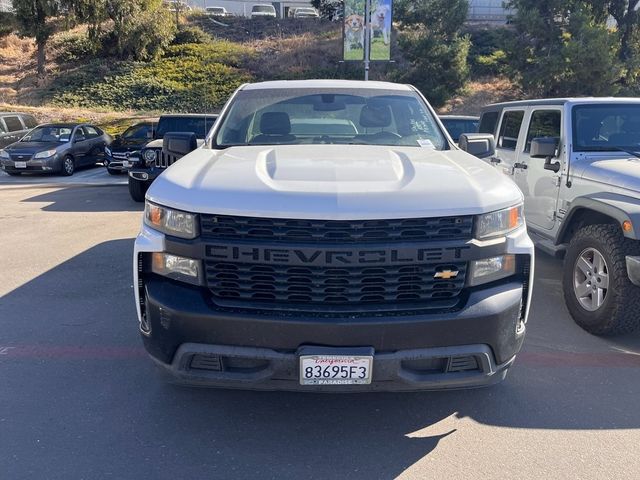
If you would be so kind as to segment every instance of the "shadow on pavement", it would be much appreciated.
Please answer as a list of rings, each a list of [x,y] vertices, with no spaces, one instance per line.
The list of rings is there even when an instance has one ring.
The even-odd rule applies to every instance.
[[[433,451],[441,441],[459,436],[465,418],[484,425],[519,429],[595,430],[640,428],[637,400],[640,390],[640,360],[625,365],[563,363],[564,339],[556,343],[557,329],[573,329],[561,308],[551,302],[552,310],[536,312],[530,322],[537,325],[535,336],[547,349],[528,348],[505,382],[489,389],[432,393],[351,395],[270,393],[183,388],[162,382],[142,350],[138,336],[131,281],[132,238],[102,243],[37,277],[0,299],[0,327],[2,333],[0,364],[3,380],[0,398],[3,437],[12,441],[4,443],[0,467],[11,479],[25,476],[35,478],[104,478],[107,473],[115,478],[202,478],[218,471],[223,478],[336,478],[387,478],[397,476]],[[537,284],[540,302],[544,282],[556,276],[555,264],[544,264]],[[64,193],[46,197],[62,210],[72,208],[73,198]],[[576,336],[574,343],[588,351],[591,337]],[[542,363],[538,359],[552,350],[559,364]],[[540,314],[553,315],[552,322],[541,321]]]
[[[47,203],[42,207],[42,211],[65,212],[96,212],[119,211],[144,211],[144,204],[135,202],[131,198],[126,186],[61,186],[61,188],[52,189],[46,193],[37,195],[24,200],[24,202]]]

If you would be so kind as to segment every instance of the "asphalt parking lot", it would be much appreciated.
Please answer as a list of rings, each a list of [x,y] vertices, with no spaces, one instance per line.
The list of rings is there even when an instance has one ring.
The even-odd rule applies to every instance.
[[[109,174],[104,166],[97,164],[92,167],[86,167],[78,169],[73,175],[68,177],[55,174],[26,173],[19,176],[11,176],[0,169],[0,188],[6,186],[37,185],[37,186],[48,185],[127,185],[127,176],[123,174],[114,176]]]
[[[126,187],[58,185],[55,189],[15,184],[10,189],[3,181],[0,190],[0,477],[8,479],[181,478],[401,478],[639,479],[640,409],[640,334],[612,339],[593,338],[574,325],[564,306],[560,285],[560,263],[539,253],[534,299],[525,347],[505,383],[488,389],[440,393],[332,395],[227,391],[177,387],[161,381],[142,349],[137,330],[131,280],[132,243],[139,226],[142,207],[129,199]]]

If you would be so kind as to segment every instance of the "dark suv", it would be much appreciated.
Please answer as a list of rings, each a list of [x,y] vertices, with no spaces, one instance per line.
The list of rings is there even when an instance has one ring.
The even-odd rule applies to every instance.
[[[164,136],[168,133],[177,133],[192,134],[196,146],[202,145],[208,132],[215,122],[217,115],[209,114],[173,114],[171,115],[162,115],[159,120],[153,136],[153,140],[148,143],[138,152],[131,154],[129,161],[131,165],[128,181],[130,194],[133,200],[143,202],[147,190],[155,178],[180,157],[165,154],[163,140]]]
[[[0,112],[0,149],[18,141],[30,130],[38,125],[37,120],[31,115],[22,113]]]

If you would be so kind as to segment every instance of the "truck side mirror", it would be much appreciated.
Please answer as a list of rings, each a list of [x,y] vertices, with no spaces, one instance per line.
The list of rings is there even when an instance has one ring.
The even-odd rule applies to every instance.
[[[464,133],[460,135],[459,142],[459,148],[479,158],[486,158],[495,155],[496,148],[494,136],[490,134],[478,133]]]
[[[196,134],[191,132],[169,132],[163,136],[163,154],[172,157],[177,160],[191,152],[197,148],[197,143]]]
[[[552,159],[556,157],[559,144],[559,139],[552,137],[541,137],[539,138],[534,138],[531,143],[530,153],[530,157],[535,158],[544,158],[545,160],[544,169],[552,171],[557,174],[561,167],[560,162],[553,162]]]
[[[538,138],[534,138],[531,143],[530,154],[532,158],[550,158],[556,157],[556,153],[559,145],[559,140],[554,137],[540,137]]]

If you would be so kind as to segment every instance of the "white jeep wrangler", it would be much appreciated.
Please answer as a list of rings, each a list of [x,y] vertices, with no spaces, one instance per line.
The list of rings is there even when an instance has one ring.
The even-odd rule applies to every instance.
[[[640,117],[640,99],[603,98],[522,101],[491,105],[483,110],[479,131],[495,136],[496,154],[485,159],[513,179],[524,193],[527,224],[534,243],[544,251],[565,258],[562,283],[567,306],[577,323],[591,333],[601,335],[625,333],[636,329],[640,323]]]

